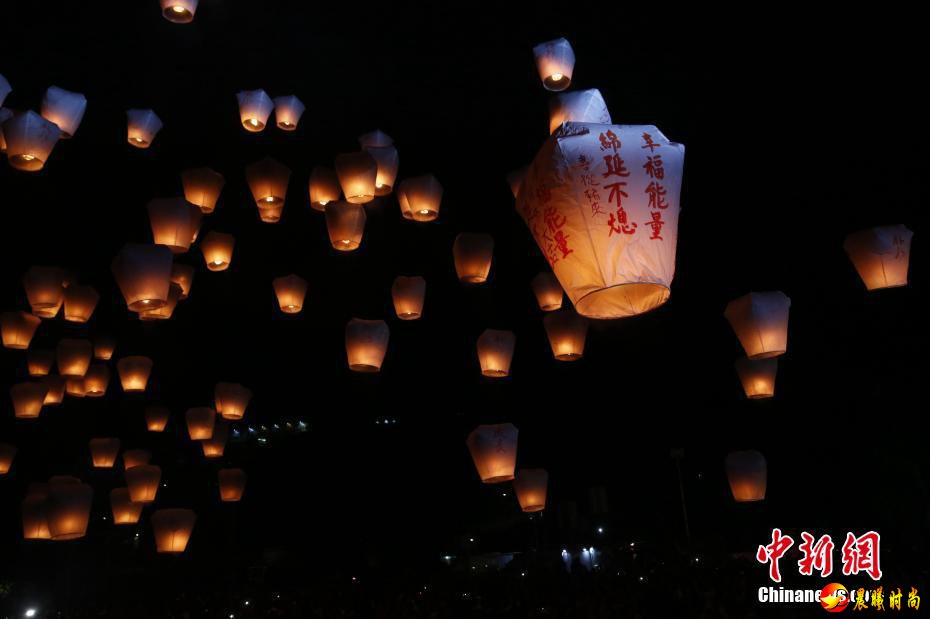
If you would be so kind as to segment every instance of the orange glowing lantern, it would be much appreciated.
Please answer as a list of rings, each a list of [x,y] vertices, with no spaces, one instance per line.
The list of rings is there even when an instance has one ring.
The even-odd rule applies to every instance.
[[[549,108],[550,123],[549,124],[550,134],[555,133],[558,128],[567,122],[601,124],[611,125],[612,121],[606,104],[599,90],[595,89],[573,91],[559,94],[550,99]]]
[[[0,334],[4,347],[12,349],[23,350],[28,348],[35,333],[42,319],[25,312],[5,312],[0,315]]]
[[[733,496],[736,502],[749,502],[762,501],[765,497],[767,482],[767,466],[765,458],[760,452],[753,450],[733,452],[726,456],[726,469],[728,479]]]
[[[171,282],[180,288],[179,300],[187,299],[189,296],[195,271],[193,266],[177,263],[173,265],[171,276]]]
[[[389,195],[396,179],[399,163],[398,153],[393,144],[393,139],[379,130],[375,130],[359,137],[359,143],[362,150],[368,152],[375,159],[377,166],[375,193],[379,196]]]
[[[173,260],[171,250],[164,246],[129,243],[125,245],[113,261],[111,269],[130,311],[137,312],[146,311],[160,307],[167,303],[170,288]]]
[[[518,429],[510,423],[491,425],[481,425],[471,432],[466,442],[479,475],[483,483],[498,483],[513,480],[516,460]]]
[[[335,160],[335,170],[347,202],[354,204],[362,204],[372,201],[376,193],[378,166],[376,161],[372,155],[364,151],[353,153],[339,154]]]
[[[133,449],[124,451],[123,456],[124,471],[137,466],[148,465],[150,462],[152,454],[148,451],[143,449]]]
[[[129,144],[137,148],[146,149],[150,147],[156,136],[163,126],[162,121],[152,109],[131,109],[127,111],[127,140]]]
[[[130,500],[136,503],[154,503],[161,480],[161,468],[155,465],[146,464],[135,466],[125,470],[124,474],[127,484]]]
[[[541,310],[548,312],[557,310],[561,308],[563,300],[563,290],[558,280],[551,271],[546,271],[540,273],[533,278],[531,285],[539,306]]]
[[[85,382],[83,377],[67,377],[65,385],[65,390],[68,396],[79,398],[84,398],[86,394]]]
[[[54,124],[32,111],[28,111],[24,113],[14,113],[12,117],[3,122],[2,129],[6,147],[6,152],[9,163],[14,168],[22,171],[35,172],[42,169],[61,135],[60,129]]]
[[[775,382],[777,371],[777,357],[758,359],[743,358],[736,361],[735,365],[737,374],[740,380],[747,398],[752,399],[760,399],[773,397],[775,390]]]
[[[94,340],[94,358],[98,360],[110,360],[115,351],[116,344],[114,339],[108,336],[100,336]]]
[[[87,397],[101,397],[105,395],[110,379],[110,370],[104,363],[95,363],[90,365],[84,377],[84,392]]]
[[[89,443],[89,447],[94,468],[112,468],[115,463],[120,447],[120,440],[117,438],[92,438]]]
[[[208,167],[184,170],[181,175],[184,194],[186,201],[198,207],[203,213],[208,214],[214,212],[219,197],[225,183],[225,179],[222,175]]]
[[[338,178],[332,169],[319,166],[312,168],[308,187],[310,204],[313,209],[320,211],[325,211],[325,208],[328,203],[338,201],[341,196],[341,189]]]
[[[40,377],[48,375],[55,360],[55,356],[51,351],[43,350],[30,350],[27,354],[27,366],[28,372],[31,377]]]
[[[64,298],[64,273],[59,267],[48,267],[34,266],[27,271],[23,279],[24,286],[30,306],[34,314],[42,318],[54,318],[63,304]]]
[[[787,332],[790,304],[790,299],[779,290],[769,292],[751,292],[730,302],[727,306],[724,314],[743,347],[749,359],[760,359],[779,356],[785,353],[787,348]]]
[[[455,239],[453,246],[453,254],[457,276],[462,283],[479,284],[487,281],[491,267],[494,244],[493,238],[487,234],[480,234],[460,233]]]
[[[148,432],[163,432],[170,416],[170,412],[168,408],[159,406],[148,406],[144,413]]]
[[[216,413],[213,408],[205,407],[195,407],[187,410],[186,415],[186,419],[189,435],[191,440],[206,440],[211,438],[213,434],[216,422]]]
[[[151,200],[147,207],[154,244],[167,247],[174,254],[187,252],[196,233],[195,225],[199,219],[194,219],[201,214],[200,209],[182,198],[169,198]]]
[[[160,0],[163,17],[172,23],[183,24],[192,23],[198,6],[198,0]]]
[[[513,171],[507,175],[507,180],[514,198],[517,198],[524,179],[526,177],[528,166],[523,167]]]
[[[60,139],[69,139],[75,134],[83,118],[87,105],[87,101],[83,94],[68,91],[52,85],[47,90],[43,98],[41,106],[41,116],[56,125],[61,131]]]
[[[66,390],[67,382],[67,378],[57,375],[50,375],[43,378],[42,382],[47,390],[43,404],[46,405],[55,405],[59,404],[63,401]]]
[[[88,322],[94,311],[99,300],[99,295],[93,287],[82,285],[70,285],[64,292],[64,319],[71,322],[84,323]]]
[[[305,104],[297,97],[292,95],[290,96],[281,96],[273,99],[276,123],[277,127],[286,131],[295,131],[299,121],[305,109]]]
[[[133,502],[130,497],[128,488],[114,488],[110,494],[110,502],[114,525],[128,525],[137,524],[141,516],[145,504]]]
[[[117,363],[117,367],[123,391],[129,393],[136,393],[145,391],[152,371],[153,363],[149,357],[137,355],[120,358]]]
[[[521,469],[516,475],[513,481],[513,485],[522,511],[530,513],[544,510],[546,505],[548,477],[546,469]]]
[[[431,174],[405,179],[403,183],[406,202],[413,220],[422,222],[433,221],[438,218],[443,191],[441,183]]]
[[[201,444],[204,456],[211,459],[223,457],[228,438],[229,430],[227,423],[217,422],[214,427],[212,435],[209,439],[202,440]]]
[[[218,470],[218,478],[221,502],[237,502],[241,500],[245,489],[247,478],[245,472],[239,468],[228,468]]]
[[[307,281],[296,275],[292,274],[287,276],[275,278],[272,283],[279,306],[282,312],[290,314],[299,313],[302,309],[307,289]]]
[[[91,486],[82,483],[76,479],[52,478],[49,483],[47,506],[48,525],[51,538],[56,541],[63,541],[81,538],[85,535],[90,516],[93,494]]]
[[[327,203],[325,210],[326,224],[332,247],[340,251],[353,251],[360,246],[364,232],[366,218],[366,214],[363,206],[342,201]]]
[[[21,505],[21,510],[23,529],[23,536],[25,540],[51,540],[48,521],[48,499],[49,485],[42,483],[31,483],[28,488],[26,496]]]
[[[477,352],[482,374],[487,377],[502,378],[509,375],[515,344],[515,334],[511,331],[491,329],[486,329],[477,340]]]
[[[868,290],[906,286],[908,282],[908,273],[910,249],[913,232],[902,225],[893,225],[873,228],[849,234],[844,243],[845,250]]]
[[[357,372],[379,372],[388,346],[389,336],[389,328],[383,320],[352,319],[347,324],[345,334],[345,340],[348,363],[350,369]]]
[[[262,221],[272,223],[279,221],[284,204],[291,170],[270,157],[246,166],[246,178]]]
[[[543,321],[554,357],[561,361],[572,361],[581,359],[583,355],[588,325],[588,321],[572,309],[566,309],[546,315]]]
[[[539,44],[533,48],[533,52],[539,74],[545,88],[550,91],[562,91],[568,88],[570,84],[575,60],[574,52],[569,42],[563,38],[554,40]]]
[[[252,396],[252,391],[238,383],[224,382],[218,382],[215,388],[215,404],[217,413],[227,420],[239,420],[243,418]]]
[[[169,289],[169,293],[167,303],[161,307],[146,311],[140,312],[138,314],[139,319],[143,321],[148,321],[167,320],[171,318],[183,291],[180,285],[171,282]]]
[[[227,269],[231,263],[235,242],[235,238],[230,234],[213,231],[211,231],[201,241],[200,246],[207,268],[212,271],[223,271]]]
[[[93,347],[90,341],[82,339],[66,339],[59,340],[57,348],[57,364],[59,374],[67,378],[72,377],[83,377],[86,373],[89,367],[93,353]]]
[[[426,285],[425,278],[418,276],[397,276],[392,286],[392,298],[397,317],[403,320],[415,320],[421,317],[423,310]]]
[[[16,446],[6,443],[0,443],[0,475],[4,475],[8,473],[12,466],[17,450]]]
[[[265,127],[268,119],[274,107],[274,103],[264,90],[259,89],[251,91],[242,91],[236,94],[239,106],[241,124],[248,132],[261,132]]]
[[[196,520],[196,513],[189,509],[159,509],[152,514],[151,519],[158,553],[178,554],[184,552],[190,539]]]

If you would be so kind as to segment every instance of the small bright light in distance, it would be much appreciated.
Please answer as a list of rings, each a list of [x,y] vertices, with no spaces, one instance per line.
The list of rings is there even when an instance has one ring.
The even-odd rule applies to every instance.
[[[35,617],[37,613],[37,610],[33,608],[30,608],[25,611],[25,617]]]
[[[604,532],[604,531],[603,527],[598,527],[597,531],[599,534],[603,534]]]

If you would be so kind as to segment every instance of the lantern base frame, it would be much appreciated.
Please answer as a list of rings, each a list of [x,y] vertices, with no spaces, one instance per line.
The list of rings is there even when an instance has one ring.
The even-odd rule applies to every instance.
[[[27,154],[9,154],[8,157],[9,163],[12,167],[21,171],[34,172],[41,170],[44,166],[45,161],[33,155]]]
[[[482,479],[482,482],[486,484],[492,484],[501,483],[514,480],[514,475],[501,475],[503,476],[498,476]]]
[[[559,361],[563,361],[568,362],[575,361],[579,360],[583,358],[583,353],[566,353],[562,354],[554,355],[554,358]]]
[[[571,78],[561,73],[560,78],[556,79],[551,75],[546,77],[543,81],[543,85],[546,90],[554,92],[558,92],[566,90],[571,84]]]
[[[653,310],[661,306],[668,301],[670,294],[669,288],[661,284],[646,282],[634,282],[613,285],[595,290],[584,295],[575,302],[575,309],[580,315],[594,319],[613,319],[639,315]]]
[[[380,366],[373,365],[369,364],[349,364],[349,369],[356,372],[365,373],[376,373],[380,372]]]

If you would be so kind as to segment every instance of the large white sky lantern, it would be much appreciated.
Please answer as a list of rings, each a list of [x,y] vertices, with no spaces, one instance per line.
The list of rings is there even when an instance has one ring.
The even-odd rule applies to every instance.
[[[259,89],[251,91],[242,91],[236,94],[239,105],[240,115],[240,120],[243,127],[250,132],[258,132],[263,130],[271,113],[274,108],[274,103],[264,90]]]
[[[570,85],[575,59],[573,50],[569,42],[563,38],[554,40],[539,44],[533,48],[533,52],[539,74],[545,88],[551,91],[563,91]]]
[[[131,109],[127,111],[127,140],[129,144],[138,148],[144,149],[149,147],[163,126],[162,121],[152,109]]]
[[[60,129],[54,124],[32,111],[28,111],[24,113],[15,114],[3,123],[3,131],[8,160],[11,166],[19,170],[32,172],[41,170],[51,153],[61,134]]]
[[[893,225],[873,228],[852,233],[847,236],[843,246],[845,250],[868,290],[906,286],[908,281],[908,271],[911,239],[914,233],[902,225]]]
[[[41,108],[41,114],[44,118],[58,126],[61,131],[61,139],[71,138],[77,130],[83,118],[87,105],[87,101],[83,94],[68,91],[56,86],[50,86],[43,97]]]
[[[595,89],[562,93],[551,98],[549,104],[549,111],[550,121],[549,126],[550,134],[554,133],[565,122],[611,124],[612,122],[607,106],[599,90]]]
[[[275,112],[276,125],[281,129],[287,131],[295,131],[298,123],[305,110],[305,106],[299,98],[293,95],[277,97],[273,100]]]
[[[752,292],[733,300],[727,305],[724,314],[743,347],[748,359],[758,359],[776,357],[785,353],[787,348],[787,332],[790,304],[790,299],[781,291],[768,291],[766,292]]]
[[[675,267],[680,192],[685,146],[669,141],[656,127],[571,123],[547,140],[528,170],[515,204],[559,281],[580,314],[591,318],[611,319],[636,315],[652,310],[667,301]]]

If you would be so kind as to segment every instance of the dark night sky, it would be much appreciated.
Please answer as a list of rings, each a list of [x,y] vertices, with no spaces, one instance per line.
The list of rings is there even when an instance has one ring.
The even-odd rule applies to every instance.
[[[685,16],[613,14],[572,18],[537,8],[509,16],[476,8],[329,8],[307,3],[203,1],[192,26],[177,26],[160,18],[156,1],[105,5],[108,21],[83,3],[53,8],[22,2],[5,12],[0,71],[14,86],[6,107],[36,108],[49,84],[85,93],[88,110],[75,139],[58,144],[44,172],[28,175],[0,164],[2,310],[27,307],[19,279],[32,263],[68,266],[103,295],[90,325],[44,324],[33,345],[52,348],[59,337],[111,333],[118,338],[117,354],[149,354],[156,364],[147,396],[124,397],[114,379],[103,401],[69,401],[32,422],[14,421],[8,402],[0,416],[0,437],[21,447],[13,473],[0,481],[0,578],[53,582],[47,565],[147,569],[157,565],[147,524],[137,552],[124,542],[131,536],[97,519],[83,542],[37,548],[20,541],[18,505],[27,483],[60,473],[76,474],[96,486],[95,511],[106,514],[108,489],[123,484],[119,472],[90,471],[85,442],[94,435],[119,434],[125,446],[151,447],[169,482],[158,503],[192,507],[201,515],[184,566],[256,564],[274,547],[307,571],[360,564],[427,566],[474,534],[481,551],[525,549],[529,526],[511,499],[478,483],[463,440],[476,423],[512,421],[520,428],[519,465],[547,467],[551,476],[550,505],[543,528],[546,544],[591,543],[591,520],[574,532],[555,516],[573,500],[585,514],[588,487],[605,486],[610,495],[609,544],[641,539],[665,548],[683,544],[678,488],[669,448],[684,446],[683,469],[695,543],[707,553],[754,548],[772,527],[883,531],[889,546],[888,564],[926,547],[927,461],[918,426],[926,369],[926,115],[920,107],[917,46],[902,15],[891,25],[857,16],[749,17],[729,28],[709,14],[706,26]],[[646,316],[591,325],[585,359],[573,365],[553,361],[528,281],[546,264],[516,211],[504,175],[530,160],[547,135],[547,98],[532,64],[532,45],[559,36],[569,38],[576,52],[575,88],[600,88],[617,124],[652,123],[687,148],[676,275],[669,304]],[[192,295],[166,324],[142,324],[130,317],[109,272],[110,260],[125,242],[150,240],[145,206],[151,198],[181,195],[179,171],[205,164],[227,177],[218,208],[201,229],[234,233],[237,241],[232,267],[225,273],[208,273],[196,248],[179,260],[197,266]],[[347,256],[330,250],[323,217],[308,207],[306,185],[310,168],[356,148],[356,136],[376,127],[393,136],[400,155],[400,178],[432,172],[445,188],[440,220],[432,225],[402,221],[393,195],[370,209],[363,248]],[[231,445],[224,460],[249,470],[247,499],[232,510],[215,500],[215,464],[206,464],[179,424],[185,408],[209,404],[217,380],[241,381],[255,392],[247,422],[260,425],[305,418],[308,433]],[[783,290],[792,300],[788,355],[780,361],[777,398],[769,402],[745,402],[731,365],[741,350],[722,314],[727,301],[750,290]],[[915,231],[909,288],[867,294],[841,248],[848,231],[900,222]],[[238,124],[235,92],[257,88],[299,96],[308,106],[297,132],[245,133]],[[351,316],[388,319],[392,341],[381,375],[354,375],[344,366],[343,327]],[[769,457],[769,497],[762,506],[733,506],[723,475],[723,456],[732,448],[758,447]],[[244,181],[243,166],[270,154],[293,170],[282,222],[261,224]],[[489,231],[497,240],[490,283],[468,290],[454,280],[451,241],[461,231]],[[514,329],[518,342],[511,378],[494,383],[479,376],[473,342],[485,327]],[[425,317],[409,325],[392,318],[390,282],[399,273],[424,274],[428,283]],[[142,152],[125,144],[125,108],[153,107],[166,124],[151,149]],[[304,313],[288,318],[277,310],[270,279],[292,271],[310,281]],[[166,436],[146,435],[140,413],[148,401],[169,405],[174,414]],[[26,377],[22,353],[1,351],[2,389]],[[398,421],[388,429],[373,422],[385,415]]]

